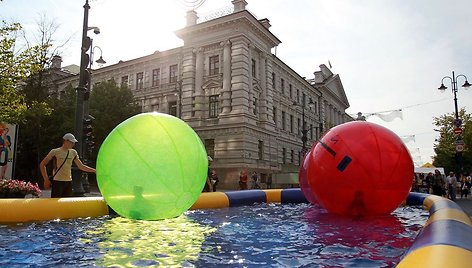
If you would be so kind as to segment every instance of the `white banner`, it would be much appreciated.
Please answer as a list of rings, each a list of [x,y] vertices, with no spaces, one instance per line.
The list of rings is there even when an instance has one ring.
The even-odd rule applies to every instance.
[[[403,120],[402,110],[394,110],[396,111],[391,111],[391,112],[387,114],[382,114],[378,113],[374,114],[384,121],[389,122],[393,121],[396,118],[401,118],[399,119]]]

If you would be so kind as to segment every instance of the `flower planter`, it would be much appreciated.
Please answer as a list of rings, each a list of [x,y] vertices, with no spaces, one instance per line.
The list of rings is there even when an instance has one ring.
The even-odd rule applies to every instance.
[[[18,180],[10,180],[0,179],[0,198],[25,198],[26,195],[31,195],[37,197],[41,196],[41,191],[36,183],[34,184],[29,182]]]

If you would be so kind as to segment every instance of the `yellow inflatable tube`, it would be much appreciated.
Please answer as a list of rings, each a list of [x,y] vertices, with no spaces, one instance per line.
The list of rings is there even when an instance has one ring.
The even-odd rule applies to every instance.
[[[11,223],[37,221],[44,221],[58,219],[66,219],[92,217],[97,217],[109,214],[108,207],[102,197],[81,197],[79,198],[58,198],[24,199],[0,199],[0,206],[1,210],[0,214],[0,223]]]

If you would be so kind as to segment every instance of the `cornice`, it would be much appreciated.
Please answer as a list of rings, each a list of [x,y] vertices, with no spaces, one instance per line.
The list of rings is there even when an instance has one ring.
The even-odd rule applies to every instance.
[[[212,20],[201,23],[183,28],[179,30],[175,31],[176,36],[184,40],[192,35],[200,35],[203,33],[208,33],[215,32],[215,30],[227,27],[231,25],[239,24],[243,24],[250,27],[250,29],[254,31],[273,47],[281,43],[279,39],[267,29],[252,15],[246,10],[244,10],[239,12],[220,17]]]

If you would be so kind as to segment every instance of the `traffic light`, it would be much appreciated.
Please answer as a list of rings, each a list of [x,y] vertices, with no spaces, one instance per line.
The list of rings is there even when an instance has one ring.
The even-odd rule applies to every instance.
[[[94,117],[90,115],[86,115],[83,120],[83,133],[84,143],[86,146],[88,152],[90,153],[93,151],[95,143],[94,141],[93,128],[93,120],[95,119]]]

